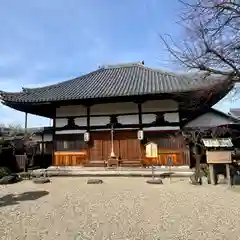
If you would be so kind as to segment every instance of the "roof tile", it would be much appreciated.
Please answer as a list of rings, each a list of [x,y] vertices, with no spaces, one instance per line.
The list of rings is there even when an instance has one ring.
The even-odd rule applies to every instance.
[[[30,89],[25,89],[19,93],[1,93],[2,99],[6,101],[25,102],[39,102],[65,100],[86,99],[128,96],[132,96],[150,94],[173,93],[179,93],[200,90],[208,87],[215,83],[218,83],[224,79],[210,78],[206,79],[202,78],[190,78],[185,75],[179,75],[175,74],[152,69],[139,64],[130,64],[132,65],[111,66],[106,68],[102,68],[90,73],[77,78],[56,84],[40,88]]]

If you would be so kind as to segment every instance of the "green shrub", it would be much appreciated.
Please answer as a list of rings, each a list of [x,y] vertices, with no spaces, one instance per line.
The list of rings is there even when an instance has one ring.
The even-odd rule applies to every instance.
[[[0,167],[0,178],[4,177],[5,176],[12,174],[11,173],[10,169],[9,169],[6,167]]]

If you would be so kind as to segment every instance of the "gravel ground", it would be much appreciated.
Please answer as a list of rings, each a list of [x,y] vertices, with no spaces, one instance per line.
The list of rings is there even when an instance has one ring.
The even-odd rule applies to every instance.
[[[197,240],[232,239],[230,240],[240,239],[240,193],[228,189],[227,185],[211,186],[213,185],[193,186],[188,183],[188,179],[172,179],[171,183],[166,178],[163,185],[152,185],[146,184],[146,178],[102,178],[105,184],[99,185],[86,185],[87,178],[73,178],[53,178],[51,184],[35,184],[30,181],[25,181],[12,185],[0,186],[0,239],[14,240],[23,239],[29,240],[50,239],[68,240],[77,239],[124,239],[140,239],[144,240],[153,239],[173,239],[183,240],[190,239]]]

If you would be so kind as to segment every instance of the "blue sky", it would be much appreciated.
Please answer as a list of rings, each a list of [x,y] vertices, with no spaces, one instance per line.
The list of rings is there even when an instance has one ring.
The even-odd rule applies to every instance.
[[[43,0],[39,1],[25,0],[1,1],[0,16],[0,89],[7,91],[19,91],[23,87],[36,87],[54,83],[81,75],[96,69],[100,65],[144,60],[147,66],[178,71],[178,66],[173,63],[171,57],[160,41],[159,34],[170,34],[176,39],[181,38],[182,30],[177,23],[181,7],[177,0],[164,1],[156,0],[75,0]],[[23,124],[24,120],[24,114],[1,105],[0,106],[0,123]],[[40,126],[49,125],[49,120],[35,116],[29,116],[29,126]],[[231,102],[229,98],[216,106],[219,109],[228,113],[229,107],[238,107],[239,101]]]

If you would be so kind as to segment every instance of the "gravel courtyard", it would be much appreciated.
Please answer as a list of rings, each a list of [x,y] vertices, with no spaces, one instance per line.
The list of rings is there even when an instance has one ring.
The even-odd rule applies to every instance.
[[[102,178],[105,182],[101,185],[86,185],[87,178],[53,178],[51,183],[40,185],[35,184],[30,181],[25,181],[12,185],[0,186],[0,239],[19,240],[57,239],[61,240],[86,239],[124,239],[147,239],[177,239],[181,240],[190,239],[212,240],[217,239],[240,239],[240,193],[228,189],[227,185],[209,186],[211,185],[193,186],[188,183],[188,179],[182,179],[165,180],[163,185],[152,185],[146,184],[146,178]]]

